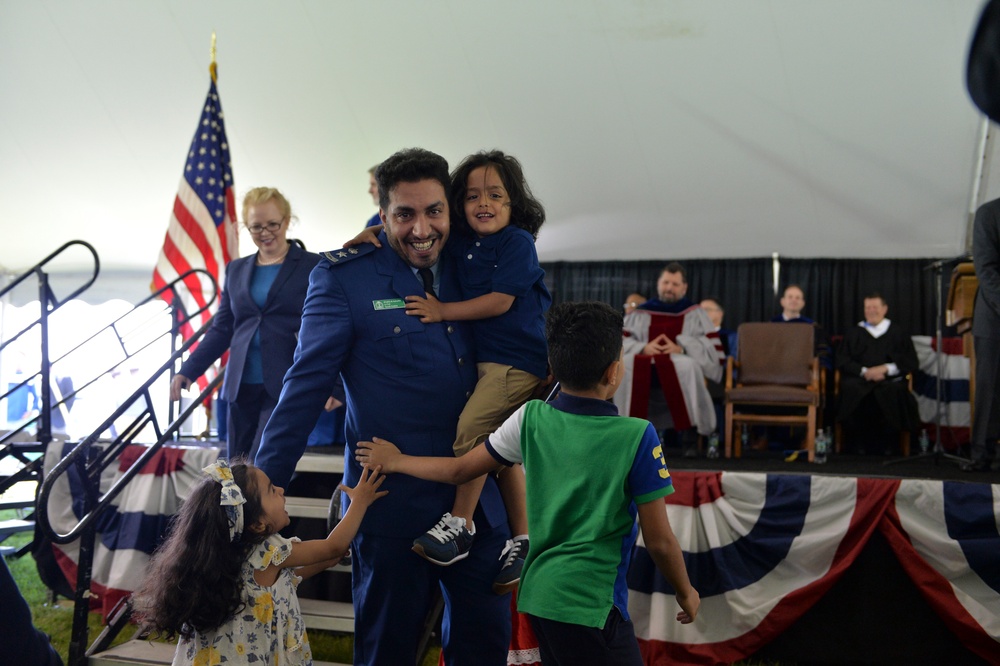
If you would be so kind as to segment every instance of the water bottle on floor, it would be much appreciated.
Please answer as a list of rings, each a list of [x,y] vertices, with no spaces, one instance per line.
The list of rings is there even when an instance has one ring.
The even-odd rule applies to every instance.
[[[925,428],[921,432],[919,439],[919,445],[921,453],[927,453],[930,448],[930,442],[928,434]]]
[[[815,451],[814,462],[820,464],[824,464],[827,462],[827,458],[829,443],[826,433],[824,429],[820,429],[817,433],[815,439]]]
[[[710,459],[716,459],[720,457],[719,444],[719,437],[717,432],[713,432],[710,436],[708,441],[707,456]]]

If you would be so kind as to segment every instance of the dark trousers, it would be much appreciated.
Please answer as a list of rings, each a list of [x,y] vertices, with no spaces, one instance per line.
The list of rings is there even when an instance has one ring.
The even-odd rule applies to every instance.
[[[974,341],[976,358],[974,418],[972,426],[971,456],[974,461],[984,461],[994,457],[997,439],[1000,435],[1000,339],[975,336]]]
[[[625,619],[617,608],[613,607],[602,629],[547,619],[528,614],[529,620],[539,642],[541,661],[544,666],[630,666],[642,666],[643,661],[632,622]]]
[[[228,458],[232,460],[238,456],[245,456],[249,462],[253,462],[260,444],[262,432],[277,402],[267,394],[263,384],[241,384],[236,401],[229,404],[228,419],[228,438],[227,442]]]
[[[416,663],[416,647],[426,616],[439,588],[444,595],[445,611],[442,620],[442,638],[444,662],[450,666],[506,666],[511,634],[510,595],[496,595],[492,590],[492,582],[501,567],[499,556],[510,535],[507,523],[493,529],[477,510],[477,533],[468,557],[447,567],[436,566],[412,552],[412,538],[396,538],[359,533],[351,544],[354,558],[352,580],[355,617],[354,664],[361,666],[406,665]]]

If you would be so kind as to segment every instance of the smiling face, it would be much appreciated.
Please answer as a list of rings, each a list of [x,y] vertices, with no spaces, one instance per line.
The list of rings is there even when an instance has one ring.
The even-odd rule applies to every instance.
[[[427,179],[414,182],[399,182],[388,192],[388,207],[380,212],[389,244],[404,261],[415,268],[430,267],[437,263],[442,249],[448,238],[450,229],[447,196],[443,186],[438,180]]]
[[[488,165],[473,169],[468,176],[464,204],[466,219],[469,225],[479,237],[490,236],[510,224],[510,198],[496,169]]]
[[[799,317],[805,305],[804,294],[798,287],[790,286],[785,291],[780,301],[783,311],[785,317],[791,319]]]
[[[870,325],[874,326],[879,324],[886,316],[888,309],[887,304],[880,298],[866,298],[864,301],[864,314],[866,322]]]
[[[657,290],[659,298],[662,302],[670,304],[675,303],[685,296],[688,288],[687,284],[682,273],[678,272],[663,271],[657,283]]]
[[[266,473],[259,469],[251,468],[255,478],[256,486],[259,490],[262,513],[259,526],[266,535],[276,533],[289,524],[290,519],[285,506],[286,502],[283,488],[273,485]]]
[[[246,216],[246,225],[251,234],[254,244],[265,254],[270,252],[277,253],[283,252],[287,246],[286,236],[288,228],[289,219],[283,213],[278,205],[272,198],[263,202],[249,207]],[[278,224],[277,229],[271,230],[267,227]],[[256,228],[260,233],[253,233]]]

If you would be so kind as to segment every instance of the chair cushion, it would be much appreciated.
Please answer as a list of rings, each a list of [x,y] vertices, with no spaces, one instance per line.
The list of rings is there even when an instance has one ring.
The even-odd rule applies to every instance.
[[[812,391],[806,389],[780,385],[766,384],[764,385],[735,387],[726,390],[726,401],[737,403],[787,403],[805,406],[819,404],[820,396],[818,392]]]

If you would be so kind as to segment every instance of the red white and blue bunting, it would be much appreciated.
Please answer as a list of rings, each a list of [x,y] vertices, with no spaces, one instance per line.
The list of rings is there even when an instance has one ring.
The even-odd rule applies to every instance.
[[[669,584],[661,577],[640,542],[629,576],[630,610],[647,664],[729,663],[749,657],[785,630],[822,597],[853,562],[876,529],[883,534],[903,568],[947,627],[971,650],[991,663],[1000,663],[1000,485],[939,481],[773,474],[676,472],[672,474],[677,492],[666,500],[670,523],[684,551],[688,571],[703,600],[699,616],[693,625],[682,625],[673,620],[678,608]]]

